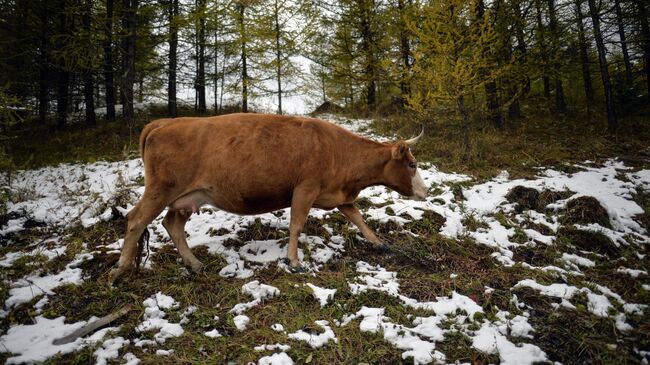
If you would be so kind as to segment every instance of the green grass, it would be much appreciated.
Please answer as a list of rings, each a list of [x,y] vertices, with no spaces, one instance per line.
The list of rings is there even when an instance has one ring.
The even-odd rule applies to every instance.
[[[544,285],[563,281],[554,274],[517,265],[506,267],[492,259],[493,249],[476,243],[468,235],[454,241],[437,233],[445,218],[427,210],[422,218],[400,227],[392,223],[367,222],[393,249],[381,256],[366,242],[357,238],[358,233],[341,214],[335,213],[325,219],[309,218],[304,233],[328,237],[324,224],[346,239],[343,256],[330,262],[316,276],[288,274],[272,264],[247,280],[221,278],[217,273],[227,264],[221,256],[209,254],[204,246],[192,249],[206,266],[203,274],[191,274],[178,261],[178,256],[171,244],[151,251],[152,269],[131,274],[115,287],[108,286],[107,274],[119,255],[105,253],[101,247],[124,236],[125,219],[102,222],[87,228],[78,226],[55,232],[51,227],[37,227],[13,237],[14,247],[0,247],[0,255],[17,250],[30,251],[30,245],[44,242],[56,232],[68,245],[64,257],[49,261],[37,256],[23,258],[0,273],[0,300],[5,301],[9,294],[8,283],[30,273],[58,273],[86,243],[89,251],[101,251],[80,266],[87,279],[79,286],[58,287],[41,314],[49,318],[65,315],[67,323],[105,315],[131,302],[136,308],[114,323],[122,327],[117,334],[132,340],[153,336],[135,331],[143,316],[142,301],[160,291],[180,301],[180,308],[168,312],[168,319],[177,322],[186,306],[197,306],[182,336],[171,339],[158,348],[175,350],[169,357],[156,356],[153,351],[129,345],[119,353],[132,352],[146,364],[253,362],[271,352],[253,352],[254,345],[280,343],[292,345],[287,354],[297,363],[391,364],[402,363],[401,352],[383,340],[381,334],[362,333],[357,320],[342,328],[332,323],[364,306],[383,307],[393,323],[411,325],[408,315],[426,316],[432,313],[405,308],[398,299],[381,292],[351,293],[347,282],[354,281],[356,261],[363,260],[398,273],[401,294],[423,301],[432,301],[456,291],[473,299],[485,310],[470,326],[477,328],[482,319],[494,320],[496,308],[520,315],[523,311],[511,303],[513,293],[528,306],[536,338],[524,341],[539,345],[552,360],[566,363],[635,363],[634,347],[649,348],[650,315],[629,315],[627,319],[636,329],[625,335],[617,331],[611,318],[599,318],[588,312],[584,295],[574,300],[578,310],[555,309],[550,305],[559,301],[526,288],[511,289],[520,279],[531,278]],[[647,130],[636,134],[628,132],[625,119],[619,136],[606,135],[602,122],[589,123],[578,118],[529,117],[501,133],[486,128],[474,133],[471,160],[463,160],[458,129],[443,124],[427,126],[430,131],[413,151],[420,160],[433,162],[442,170],[469,173],[484,180],[507,168],[512,177],[533,176],[538,165],[553,165],[574,173],[571,163],[588,159],[598,162],[615,155],[626,155],[636,168],[648,165],[637,153],[648,144]],[[140,116],[132,134],[119,125],[102,122],[95,128],[55,132],[44,127],[29,125],[27,130],[13,134],[9,150],[18,168],[33,168],[65,162],[90,162],[99,159],[117,160],[137,154],[137,132],[144,122],[157,116],[156,111]],[[603,235],[561,230],[554,246],[534,245],[514,249],[515,259],[535,266],[558,265],[559,250],[581,254],[597,262],[596,268],[583,268],[585,277],[566,277],[568,284],[586,288],[594,281],[610,288],[629,302],[650,304],[650,293],[641,287],[643,281],[615,271],[622,263],[613,259],[621,254],[627,267],[650,269],[648,262],[635,253],[650,254],[649,248],[615,247]],[[251,321],[244,333],[237,330],[228,311],[233,305],[252,299],[241,293],[241,285],[253,279],[280,288],[281,294],[246,312]],[[496,363],[499,357],[478,352],[465,335],[451,331],[436,348],[447,355],[447,362]],[[280,322],[288,333],[301,329],[319,331],[313,321],[327,319],[340,341],[314,350],[305,343],[286,339],[286,334],[274,332],[270,326]],[[258,220],[227,243],[236,247],[251,239],[286,239],[287,231],[269,228]],[[39,298],[20,306],[0,321],[0,328],[5,331],[10,325],[31,323],[37,315],[32,306]],[[373,124],[380,134],[391,130],[408,137],[415,127],[404,119],[384,118]],[[77,352],[49,359],[48,364],[83,364],[95,362],[92,345]],[[322,287],[338,289],[332,303],[322,309],[304,284],[309,282]],[[504,226],[515,229],[520,243],[528,240],[521,229],[530,227],[531,222],[517,223],[507,214],[498,211],[493,217]],[[650,197],[640,190],[634,198],[646,211],[638,217],[640,223],[649,228]],[[472,232],[484,227],[486,222],[467,212],[462,223]],[[598,243],[604,257],[579,253],[584,245]],[[468,184],[450,185],[459,205],[463,202],[462,192]],[[215,327],[225,336],[214,339],[202,335]],[[357,202],[363,210],[373,206],[368,199]],[[228,233],[222,230],[211,232],[217,235]],[[9,355],[0,354],[0,363]],[[486,294],[485,286],[495,289]]]

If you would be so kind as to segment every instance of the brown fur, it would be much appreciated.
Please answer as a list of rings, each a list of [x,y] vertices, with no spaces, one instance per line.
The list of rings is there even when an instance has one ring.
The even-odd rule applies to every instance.
[[[369,229],[352,203],[362,189],[375,185],[384,185],[406,196],[414,195],[412,180],[415,174],[414,159],[407,144],[402,141],[395,144],[380,143],[356,135],[336,125],[322,120],[299,117],[240,113],[206,118],[181,118],[156,120],[145,126],[140,138],[140,149],[145,165],[146,186],[144,195],[128,216],[128,229],[118,269],[114,273],[114,279],[131,266],[137,253],[134,244],[148,224],[166,207],[170,207],[165,226],[187,264],[198,271],[201,265],[191,253],[184,238],[183,227],[189,215],[205,203],[235,214],[256,214],[291,207],[289,258],[294,266],[298,265],[297,252],[297,240],[310,208],[332,209],[337,207],[357,225],[367,239],[376,244],[380,243],[375,234]]]

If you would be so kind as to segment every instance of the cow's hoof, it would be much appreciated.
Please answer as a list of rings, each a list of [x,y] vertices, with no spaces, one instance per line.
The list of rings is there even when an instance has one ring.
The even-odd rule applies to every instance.
[[[119,279],[123,276],[124,272],[124,270],[120,268],[113,268],[110,272],[108,276],[108,282],[110,286],[112,286],[119,281]]]
[[[291,260],[287,258],[283,258],[282,261],[286,266],[287,264],[288,270],[292,273],[304,273],[307,271],[305,267],[299,262],[295,264],[291,262]]]
[[[308,271],[307,270],[303,265],[299,264],[297,265],[289,265],[288,267],[290,272],[296,274],[304,273]]]
[[[373,249],[378,253],[382,254],[386,253],[390,251],[390,248],[388,244],[382,242],[380,243],[373,244]]]
[[[196,274],[200,274],[202,273],[204,269],[204,265],[201,263],[200,262],[190,265],[191,270]]]

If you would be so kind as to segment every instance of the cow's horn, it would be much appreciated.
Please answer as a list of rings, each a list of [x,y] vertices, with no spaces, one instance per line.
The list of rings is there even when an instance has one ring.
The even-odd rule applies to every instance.
[[[423,136],[424,132],[424,126],[422,126],[422,129],[419,135],[413,138],[406,140],[405,143],[409,145],[413,145]]]

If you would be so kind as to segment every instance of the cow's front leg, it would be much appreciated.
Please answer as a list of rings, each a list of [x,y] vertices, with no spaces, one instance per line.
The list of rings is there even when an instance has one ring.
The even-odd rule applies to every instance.
[[[337,207],[354,225],[358,227],[365,239],[372,243],[375,249],[381,251],[386,251],[388,248],[388,246],[380,240],[372,229],[367,225],[358,209],[352,204],[344,204]]]
[[[302,267],[298,257],[298,239],[308,216],[308,214],[318,194],[318,189],[305,186],[296,188],[293,193],[291,208],[290,228],[289,226],[290,233],[287,257],[290,263],[290,267],[293,272],[299,272],[304,271],[304,268]]]

